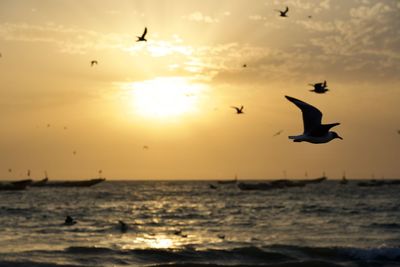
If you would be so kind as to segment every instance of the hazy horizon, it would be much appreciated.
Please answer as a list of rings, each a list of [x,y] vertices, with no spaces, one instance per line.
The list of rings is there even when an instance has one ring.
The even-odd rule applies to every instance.
[[[67,1],[3,0],[0,4],[0,122],[3,127],[0,133],[0,179],[24,179],[29,168],[34,179],[42,178],[46,169],[50,179],[78,179],[98,176],[98,169],[107,180],[128,177],[144,179],[232,179],[237,175],[239,179],[272,179],[286,177],[303,179],[320,177],[324,171],[329,178],[341,178],[345,171],[347,178],[399,178],[400,138],[400,108],[400,2],[387,0],[332,1],[262,0],[207,1],[151,0],[113,1],[101,0]],[[300,110],[283,97],[292,96],[318,107],[323,112],[323,123],[341,122],[335,129],[344,139],[320,145],[293,142],[286,137],[303,132]],[[329,91],[323,95],[313,94],[307,84],[328,81]],[[142,35],[144,27],[148,27],[147,42],[136,42],[136,36]],[[282,9],[289,7],[288,18],[281,18],[275,9]],[[237,116],[231,106],[242,106],[245,113]],[[97,60],[98,64],[91,67],[91,60]]]

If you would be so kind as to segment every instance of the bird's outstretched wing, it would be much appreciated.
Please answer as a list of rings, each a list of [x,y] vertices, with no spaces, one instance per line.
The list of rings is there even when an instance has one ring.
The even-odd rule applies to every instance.
[[[283,11],[284,13],[285,15],[289,10],[288,6],[285,7],[287,8]]]
[[[295,98],[289,96],[285,96],[287,99],[301,109],[302,113],[304,130],[304,133],[311,133],[315,130],[320,128],[321,124],[322,117],[322,113],[318,109],[313,106]]]
[[[238,113],[240,110],[241,109],[235,106],[231,106],[231,108],[235,109]]]
[[[147,27],[145,27],[144,31],[141,37],[141,38],[145,38],[145,37],[147,33]]]

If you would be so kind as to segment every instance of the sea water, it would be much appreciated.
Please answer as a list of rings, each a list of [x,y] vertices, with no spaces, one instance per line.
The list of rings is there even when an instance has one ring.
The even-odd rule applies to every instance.
[[[119,182],[107,181],[90,188],[30,188],[24,191],[0,191],[0,266],[226,266],[380,266],[400,266],[400,186],[359,187],[354,180],[343,186],[337,181],[328,180],[323,183],[291,188],[262,191],[242,191],[234,184],[221,185],[211,181],[139,181]],[[64,221],[68,214],[78,222],[74,225],[66,226]],[[129,225],[126,232],[120,230],[119,219]],[[216,189],[210,188],[210,184],[217,185]]]

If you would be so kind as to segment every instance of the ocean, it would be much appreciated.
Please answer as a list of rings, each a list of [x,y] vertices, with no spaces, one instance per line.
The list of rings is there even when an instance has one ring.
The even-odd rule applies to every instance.
[[[312,267],[321,266],[400,266],[400,186],[358,187],[356,181],[351,181],[346,185],[342,185],[337,181],[330,180],[317,184],[310,184],[306,186],[264,191],[242,191],[234,184],[221,185],[211,181],[107,181],[90,188],[30,188],[24,191],[0,191],[0,266],[201,266],[308,266]],[[78,222],[73,225],[63,225],[68,214]],[[125,222],[128,228],[124,233],[119,226],[118,220]],[[214,184],[217,188],[210,188],[209,184]]]

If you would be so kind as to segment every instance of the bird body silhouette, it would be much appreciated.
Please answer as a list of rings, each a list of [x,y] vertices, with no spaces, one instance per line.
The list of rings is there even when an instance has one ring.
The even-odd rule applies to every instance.
[[[98,65],[98,61],[96,60],[92,60],[91,63],[91,67],[95,66],[93,65]]]
[[[244,107],[243,104],[240,108],[235,106],[231,106],[232,109],[233,107],[236,111],[236,114],[243,114],[244,112],[243,111]]]
[[[330,90],[327,87],[327,82],[326,80],[322,83],[308,84],[314,87],[314,89],[309,91],[314,92],[320,94],[324,94],[326,92]]]
[[[145,41],[147,42],[147,38],[146,40],[145,37],[147,33],[147,27],[145,27],[143,34],[141,36],[137,36],[137,38],[138,38],[136,42]]]
[[[287,14],[289,10],[289,9],[286,5],[286,9],[283,11],[279,10],[275,10],[279,12],[280,12],[280,16],[283,17],[288,17]]]
[[[322,118],[322,113],[318,109],[313,106],[295,98],[289,96],[285,96],[288,100],[297,106],[302,112],[304,130],[303,134],[295,136],[289,136],[289,139],[293,139],[294,142],[307,142],[316,144],[320,144],[329,142],[335,138],[342,139],[336,132],[330,131],[331,128],[340,124],[340,123],[325,124],[321,124]]]

